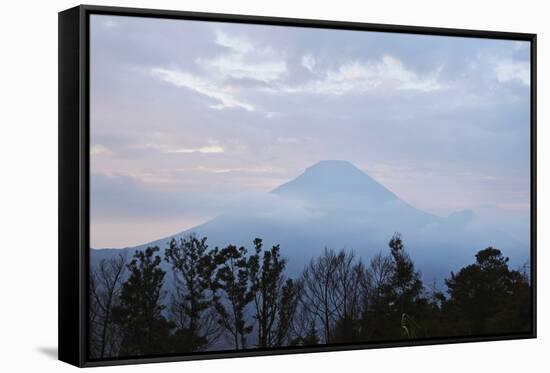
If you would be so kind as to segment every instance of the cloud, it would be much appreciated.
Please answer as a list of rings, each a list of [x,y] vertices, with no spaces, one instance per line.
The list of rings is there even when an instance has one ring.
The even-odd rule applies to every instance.
[[[279,79],[287,70],[286,62],[284,57],[270,48],[258,46],[241,37],[227,34],[217,29],[216,34],[215,43],[229,49],[229,53],[222,54],[213,58],[200,58],[196,61],[199,66],[210,75],[216,75],[220,80],[231,79],[250,79],[265,82],[270,82]]]
[[[230,35],[218,29],[215,33],[216,34],[215,39],[215,43],[219,45],[230,49],[234,52],[240,54],[245,54],[253,49],[253,44],[247,40],[241,37],[230,36]]]
[[[180,188],[156,184],[136,175],[105,174],[91,173],[91,195],[93,199],[92,211],[95,216],[116,216],[120,218],[149,219],[170,216],[176,216],[183,217],[187,214],[213,217],[219,214],[241,210],[245,208],[262,211],[261,204],[269,204],[273,208],[267,209],[267,213],[276,208],[281,208],[281,199],[272,194],[241,190],[230,193],[219,191],[215,192],[205,189],[192,193],[182,193]],[[212,172],[209,180],[214,181],[225,177]],[[268,171],[257,168],[250,172],[266,172]]]
[[[118,26],[118,23],[112,19],[108,19],[103,23],[103,27],[107,30],[110,30]]]
[[[291,144],[298,143],[299,141],[297,138],[293,137],[278,137],[277,140],[280,143],[287,144]]]
[[[530,42],[528,41],[513,41],[513,46],[516,51],[521,50],[528,49],[530,46]]]
[[[253,63],[249,63],[245,61],[242,55],[225,55],[209,60],[200,59],[198,62],[204,68],[218,73],[224,79],[230,78],[237,79],[250,79],[265,82],[270,82],[279,79],[282,74],[286,71],[286,63],[283,61],[270,61]]]
[[[196,147],[175,147],[169,144],[160,142],[150,142],[139,144],[133,145],[132,148],[137,149],[149,149],[157,151],[161,153],[169,154],[172,153],[201,153],[205,154],[212,153],[224,153],[225,149],[221,146],[220,146],[218,141],[210,139],[208,141],[208,145]]]
[[[254,174],[275,173],[281,173],[286,172],[286,169],[271,167],[249,167],[251,168],[243,167],[238,167],[234,168],[225,168],[213,169],[213,172],[218,174],[229,173],[250,173]]]
[[[439,82],[439,77],[442,67],[438,68],[435,72],[425,75],[420,75],[409,69],[398,59],[389,55],[385,55],[379,60],[365,62],[357,61],[349,62],[341,65],[335,70],[328,70],[321,78],[299,85],[289,85],[280,87],[281,91],[292,93],[313,93],[320,94],[341,95],[352,92],[360,93],[378,88],[427,92],[435,91],[444,88],[443,84]],[[302,59],[302,65],[311,71],[315,65],[315,58],[305,55]]]
[[[236,108],[241,108],[252,112],[254,108],[251,104],[241,101],[234,97],[235,90],[232,86],[228,85],[219,84],[215,82],[207,80],[195,75],[175,69],[153,68],[151,71],[152,75],[164,81],[179,87],[185,87],[199,93],[219,101],[219,103],[208,107],[215,109]]]
[[[93,155],[108,155],[113,154],[113,152],[102,144],[93,144],[90,148],[90,154]]]
[[[321,159],[347,159],[368,169],[381,164],[391,165],[394,171],[385,173],[382,181],[414,205],[446,214],[450,208],[467,208],[480,202],[528,204],[528,184],[510,181],[511,176],[528,181],[529,159],[529,103],[527,65],[517,61],[529,61],[529,44],[498,40],[293,28],[239,24],[156,20],[99,16],[93,18],[90,33],[92,50],[90,62],[94,80],[90,95],[92,172],[113,175],[129,175],[139,187],[135,194],[129,193],[126,181],[114,188],[94,189],[94,200],[105,199],[103,222],[112,214],[124,214],[128,221],[176,216],[201,220],[221,211],[228,198],[242,191],[266,192],[300,174],[303,168]],[[131,225],[117,232],[119,239],[134,239]],[[118,24],[112,31],[103,26],[111,19]],[[461,170],[485,176],[467,177]],[[414,168],[410,172],[396,167]],[[198,200],[201,193],[210,195]]]
[[[214,109],[241,108],[247,111],[255,111],[255,106],[237,97],[240,91],[238,83],[230,80],[240,80],[244,79],[266,83],[278,80],[287,70],[287,65],[285,59],[271,48],[261,48],[241,37],[232,36],[217,30],[214,43],[225,48],[223,53],[211,58],[197,58],[195,64],[200,72],[191,73],[177,68],[166,68],[156,67],[151,70],[152,75],[162,80],[180,87],[184,87],[219,101],[220,103],[208,106]]]
[[[198,148],[185,148],[166,150],[163,152],[168,153],[223,153],[225,149],[220,146],[216,145],[208,145],[210,146],[206,146]]]
[[[497,78],[499,82],[507,82],[516,81],[527,86],[530,86],[530,66],[529,62],[522,62],[510,60],[504,60],[497,63],[495,67],[495,73]]]
[[[316,60],[313,56],[309,55],[303,55],[301,59],[301,65],[308,70],[312,72],[316,65]]]

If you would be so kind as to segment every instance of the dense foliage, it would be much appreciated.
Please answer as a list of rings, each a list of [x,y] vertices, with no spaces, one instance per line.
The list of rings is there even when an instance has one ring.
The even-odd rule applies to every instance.
[[[122,255],[101,261],[90,275],[90,356],[94,358],[121,357],[216,350],[241,349],[397,340],[449,336],[468,336],[529,331],[531,320],[530,280],[525,272],[508,268],[508,259],[497,249],[490,247],[478,252],[474,263],[461,269],[445,280],[446,292],[424,286],[419,272],[406,250],[401,235],[395,234],[389,242],[389,252],[376,255],[366,264],[351,251],[326,249],[320,256],[311,260],[298,278],[290,278],[286,272],[287,261],[281,255],[281,248],[277,245],[265,250],[261,239],[254,239],[252,250],[232,245],[209,249],[206,238],[188,237],[177,241],[172,239],[161,258],[158,246],[137,252],[128,264]],[[161,264],[163,260],[168,264],[173,281],[167,283]]]

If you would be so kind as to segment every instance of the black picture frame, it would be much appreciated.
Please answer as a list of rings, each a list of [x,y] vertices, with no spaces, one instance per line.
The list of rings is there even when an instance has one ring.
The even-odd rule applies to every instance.
[[[377,24],[335,21],[265,17],[147,9],[81,5],[59,13],[59,172],[59,271],[58,275],[59,287],[59,360],[81,367],[222,358],[288,354],[393,347],[536,338],[536,286],[537,282],[536,231],[537,222],[536,131],[536,34]],[[274,349],[253,349],[235,352],[212,352],[99,360],[90,360],[87,355],[87,291],[88,287],[90,186],[89,173],[89,17],[93,14],[98,14],[208,21],[332,29],[375,31],[398,33],[498,39],[526,41],[531,45],[531,207],[531,233],[532,326],[530,332],[472,337],[456,337],[355,344],[328,345],[311,347],[289,347]]]

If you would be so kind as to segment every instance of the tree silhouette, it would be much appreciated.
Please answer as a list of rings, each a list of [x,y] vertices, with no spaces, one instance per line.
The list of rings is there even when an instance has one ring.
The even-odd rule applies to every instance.
[[[300,338],[298,343],[299,345],[308,346],[318,345],[320,341],[318,336],[317,333],[317,329],[314,322],[311,322],[304,337]]]
[[[207,238],[198,239],[195,235],[177,241],[173,238],[165,252],[165,260],[170,264],[173,274],[175,291],[172,295],[170,310],[171,316],[176,325],[176,329],[173,340],[179,351],[186,352],[202,351],[217,339],[220,329],[215,319],[213,304],[213,295],[211,287],[215,270],[214,260],[208,252]]]
[[[90,273],[90,295],[91,307],[94,311],[94,317],[91,321],[91,356],[101,358],[115,354],[117,349],[117,331],[112,319],[112,309],[118,304],[118,300],[126,267],[126,260],[124,256],[120,254],[108,259],[102,259],[97,268]]]
[[[417,329],[418,325],[414,320],[421,315],[418,311],[419,303],[426,303],[421,298],[423,287],[419,272],[415,270],[414,264],[405,250],[400,234],[396,233],[389,242],[389,246],[391,250],[391,256],[393,260],[393,274],[391,278],[389,296],[393,313],[401,320],[401,332],[404,337],[409,338],[415,337],[417,333],[414,329]]]
[[[451,277],[445,280],[450,298],[443,304],[443,310],[452,328],[453,333],[461,335],[496,333],[507,333],[515,331],[528,331],[530,327],[530,287],[528,279],[520,272],[508,268],[509,259],[503,256],[501,251],[492,247],[489,247],[476,253],[476,263],[462,268],[457,274],[451,273]]]
[[[262,240],[258,238],[254,239],[255,254],[250,256],[248,263],[249,269],[249,276],[254,307],[254,317],[257,321],[258,347],[263,348],[281,346],[288,338],[288,334],[297,303],[297,298],[299,289],[293,281],[285,278],[284,273],[287,261],[280,256],[280,249],[278,245],[274,246],[269,250],[262,252]]]
[[[365,283],[360,328],[361,338],[366,340],[377,339],[382,339],[386,337],[387,332],[391,327],[388,320],[388,316],[390,313],[390,305],[388,301],[388,294],[391,288],[391,280],[393,275],[394,267],[391,257],[379,253],[372,258],[365,272]]]
[[[392,289],[390,293],[394,298],[394,307],[397,313],[402,315],[406,313],[411,314],[414,308],[414,303],[421,294],[423,286],[419,273],[415,269],[414,264],[405,250],[400,234],[396,233],[389,242],[389,246],[391,250],[391,256],[393,260],[394,269],[390,284]]]
[[[296,286],[299,287],[295,310],[291,321],[288,333],[288,344],[293,346],[310,345],[315,345],[319,343],[320,339],[318,336],[318,328],[317,330],[318,317],[309,311],[311,307],[307,305],[307,301],[304,295],[304,282],[303,277],[298,281],[296,282]]]
[[[353,252],[347,252],[342,250],[338,255],[335,277],[337,298],[339,300],[337,309],[337,320],[335,325],[332,339],[334,343],[347,342],[353,342],[360,339],[359,331],[360,331],[359,321],[361,314],[361,308],[364,302],[363,298],[365,295],[364,289],[366,277],[365,268],[361,260],[357,260]]]
[[[159,247],[150,247],[143,251],[136,251],[133,259],[127,266],[130,273],[128,280],[122,286],[119,305],[113,308],[113,321],[120,326],[122,333],[122,338],[119,355],[124,356],[150,355],[169,352],[171,348],[169,343],[170,335],[173,324],[165,319],[162,313],[165,307],[161,302],[163,294],[162,289],[165,273],[160,267],[161,259],[153,254],[159,251]]]
[[[278,312],[277,325],[275,335],[275,342],[272,346],[279,347],[291,344],[294,337],[292,334],[293,321],[297,311],[303,288],[303,283],[299,280],[287,279],[282,288],[279,304]]]
[[[416,270],[413,262],[406,251],[400,233],[395,233],[388,244],[390,251],[389,256],[377,255],[371,261],[366,275],[368,296],[363,311],[363,315],[361,323],[361,336],[369,340],[376,340],[414,338],[418,335],[420,327],[419,321],[425,313],[429,303],[423,296],[423,285],[419,274]]]
[[[312,259],[305,269],[302,276],[304,284],[303,300],[302,304],[305,308],[322,326],[324,343],[329,343],[330,341],[334,324],[337,318],[337,314],[340,303],[339,295],[336,290],[337,284],[336,273],[339,257],[332,249],[325,248],[323,255],[315,259]]]
[[[426,337],[480,335],[531,331],[531,286],[526,271],[509,270],[508,259],[497,249],[489,247],[476,253],[476,262],[461,269],[445,281],[447,295],[437,289],[435,281],[430,291],[424,288],[420,274],[406,250],[401,235],[396,232],[388,243],[389,253],[372,256],[367,266],[350,250],[335,251],[328,248],[319,256],[310,260],[296,281],[286,274],[287,263],[278,244],[264,251],[261,238],[253,240],[254,250],[250,256],[246,248],[230,245],[208,251],[207,237],[199,238],[193,235],[177,241],[172,239],[163,255],[173,279],[170,302],[165,301],[163,288],[166,274],[160,267],[159,247],[152,247],[136,252],[129,264],[120,256],[101,261],[90,273],[90,356],[96,358],[133,356],[206,351],[216,348],[226,348],[228,342],[236,350],[246,349],[251,344],[263,349],[290,346],[311,346],[320,344],[399,340]],[[229,339],[225,343],[217,339],[223,334]]]
[[[250,290],[248,282],[249,274],[247,251],[244,247],[237,247],[232,244],[218,251],[216,250],[212,253],[216,267],[215,279],[212,285],[212,289],[215,294],[213,301],[216,312],[219,325],[225,329],[230,335],[236,350],[247,348],[247,335],[250,334],[253,328],[253,324],[247,322],[245,313],[248,305],[253,300],[253,294]]]

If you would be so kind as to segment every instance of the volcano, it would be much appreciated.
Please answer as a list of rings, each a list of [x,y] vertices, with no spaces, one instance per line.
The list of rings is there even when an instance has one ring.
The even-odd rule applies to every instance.
[[[379,252],[388,253],[387,242],[396,231],[402,234],[407,250],[428,281],[447,277],[451,271],[470,263],[478,250],[490,246],[508,249],[507,255],[519,262],[528,256],[529,250],[500,231],[477,225],[475,215],[470,211],[455,212],[448,217],[441,217],[423,211],[405,202],[389,189],[349,162],[341,160],[323,160],[307,168],[302,174],[259,198],[244,203],[233,210],[195,227],[149,243],[125,249],[129,257],[136,250],[158,245],[162,253],[172,238],[178,239],[194,234],[201,237],[206,236],[210,247],[221,247],[231,244],[250,247],[256,237],[263,238],[265,248],[277,244],[281,246],[281,254],[287,258],[290,273],[298,274],[309,261],[322,253],[325,248],[350,250],[366,261]],[[101,258],[111,255],[120,249],[92,250],[92,264]]]
[[[274,189],[271,193],[278,195],[292,197],[306,200],[322,204],[332,200],[343,198],[347,200],[350,199],[360,199],[365,203],[371,205],[379,205],[393,201],[398,200],[398,197],[392,192],[355,166],[349,162],[340,160],[324,160],[306,169],[304,173],[292,180]]]

